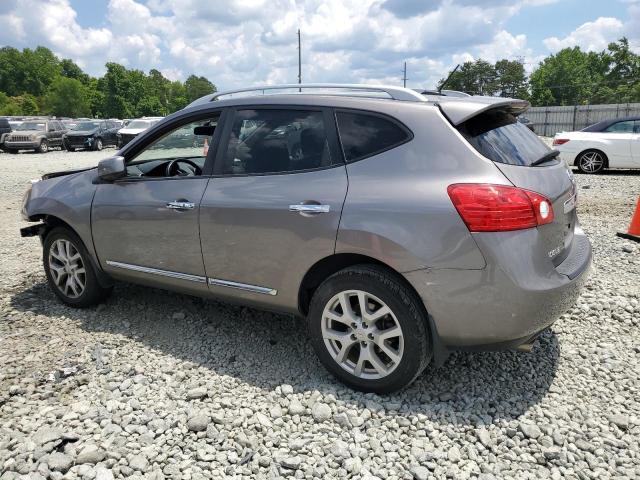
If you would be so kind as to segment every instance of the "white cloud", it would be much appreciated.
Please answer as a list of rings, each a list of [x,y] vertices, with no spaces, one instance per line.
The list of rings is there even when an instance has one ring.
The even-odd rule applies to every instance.
[[[553,52],[559,51],[564,48],[571,47],[578,45],[584,50],[591,51],[599,51],[605,49],[610,42],[615,41],[622,35],[623,29],[623,24],[619,19],[611,17],[600,17],[594,21],[584,23],[564,38],[552,37],[548,38],[543,41],[546,47]]]

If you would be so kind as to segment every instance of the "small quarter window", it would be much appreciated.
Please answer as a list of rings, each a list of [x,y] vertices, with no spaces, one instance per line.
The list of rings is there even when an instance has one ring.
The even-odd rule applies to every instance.
[[[375,115],[361,113],[343,112],[336,113],[340,138],[345,156],[347,162],[353,162],[395,147],[411,139],[410,133],[396,123],[388,119]]]
[[[222,174],[256,174],[290,172],[314,169],[332,165],[323,112],[318,111],[262,109],[256,110],[241,110],[236,112],[223,165]]]

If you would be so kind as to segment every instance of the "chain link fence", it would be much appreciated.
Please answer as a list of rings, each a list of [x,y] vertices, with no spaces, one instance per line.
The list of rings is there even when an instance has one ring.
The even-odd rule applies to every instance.
[[[552,136],[559,132],[579,130],[600,121],[609,119],[620,118],[630,116],[640,116],[640,103],[626,103],[624,104],[582,105],[570,106],[531,107],[522,115],[532,121],[536,134],[544,136]]]

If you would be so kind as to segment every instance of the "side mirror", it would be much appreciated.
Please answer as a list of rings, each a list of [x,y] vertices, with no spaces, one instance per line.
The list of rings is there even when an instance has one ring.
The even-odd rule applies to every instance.
[[[113,181],[126,175],[125,159],[121,156],[114,156],[101,160],[98,164],[98,176],[101,180],[108,181]]]

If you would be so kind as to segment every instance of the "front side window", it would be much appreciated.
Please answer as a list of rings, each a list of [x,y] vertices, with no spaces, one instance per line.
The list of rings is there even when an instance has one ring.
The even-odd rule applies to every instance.
[[[191,122],[178,126],[151,143],[135,156],[127,160],[127,177],[158,177],[197,176],[202,175],[206,158],[219,117],[220,116]]]
[[[340,138],[345,156],[347,162],[353,162],[382,152],[410,140],[411,136],[407,131],[391,120],[375,115],[363,113],[337,112],[336,114]]]
[[[630,121],[624,121],[615,123],[611,125],[604,130],[605,132],[616,133],[634,133],[634,129],[636,122],[632,120]]]
[[[256,110],[240,110],[236,113],[224,158],[222,174],[255,174],[291,172],[331,166],[331,156],[323,113],[319,111],[260,109]]]

